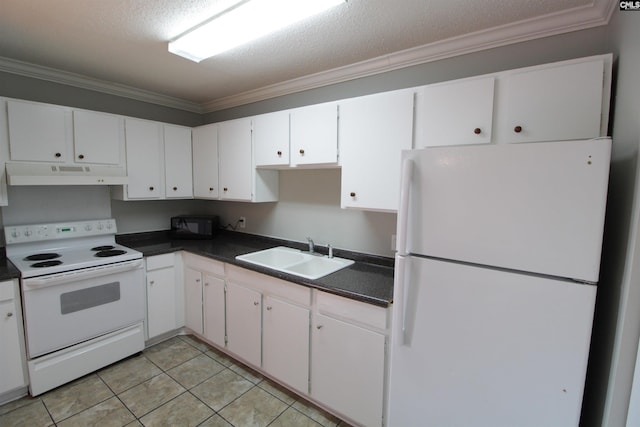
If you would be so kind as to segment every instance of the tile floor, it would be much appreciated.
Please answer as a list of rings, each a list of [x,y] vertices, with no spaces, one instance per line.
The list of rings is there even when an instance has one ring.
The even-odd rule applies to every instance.
[[[274,427],[348,426],[349,425],[278,386],[274,383],[190,336],[178,336],[146,349],[142,354],[129,358],[34,398],[28,397],[0,406],[0,427],[74,426],[186,426],[221,427],[269,426]]]

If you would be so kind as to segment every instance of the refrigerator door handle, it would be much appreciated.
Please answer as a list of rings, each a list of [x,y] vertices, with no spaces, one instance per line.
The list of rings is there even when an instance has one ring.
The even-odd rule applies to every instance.
[[[410,274],[407,270],[410,262],[408,258],[401,256],[397,256],[396,261],[394,282],[397,289],[394,299],[396,314],[394,321],[398,323],[394,327],[398,336],[398,344],[402,346],[410,346],[411,342],[416,306],[411,302],[412,294],[411,278]]]
[[[408,158],[403,160],[402,166],[400,192],[399,210],[397,217],[397,237],[396,244],[398,255],[407,255],[407,235],[409,215],[409,205],[411,181],[413,170],[413,161]]]

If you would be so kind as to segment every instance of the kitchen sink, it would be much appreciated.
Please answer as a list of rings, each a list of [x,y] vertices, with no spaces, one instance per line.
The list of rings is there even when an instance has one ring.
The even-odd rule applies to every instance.
[[[264,267],[306,278],[311,279],[317,279],[337,271],[351,265],[355,261],[337,257],[329,258],[325,256],[303,252],[297,249],[281,246],[237,256],[236,259]]]

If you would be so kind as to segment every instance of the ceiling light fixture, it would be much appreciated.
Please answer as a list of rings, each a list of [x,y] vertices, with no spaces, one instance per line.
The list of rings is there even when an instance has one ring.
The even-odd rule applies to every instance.
[[[191,29],[181,35],[169,43],[168,50],[173,53],[184,57],[195,62],[199,62],[205,59],[268,34],[313,15],[317,14],[348,0],[245,0]]]

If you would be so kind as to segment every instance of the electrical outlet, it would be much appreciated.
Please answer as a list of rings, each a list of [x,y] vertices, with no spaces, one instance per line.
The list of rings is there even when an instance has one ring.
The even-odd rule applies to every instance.
[[[242,229],[246,228],[246,218],[243,216],[241,216],[238,221],[239,223],[239,228]]]

